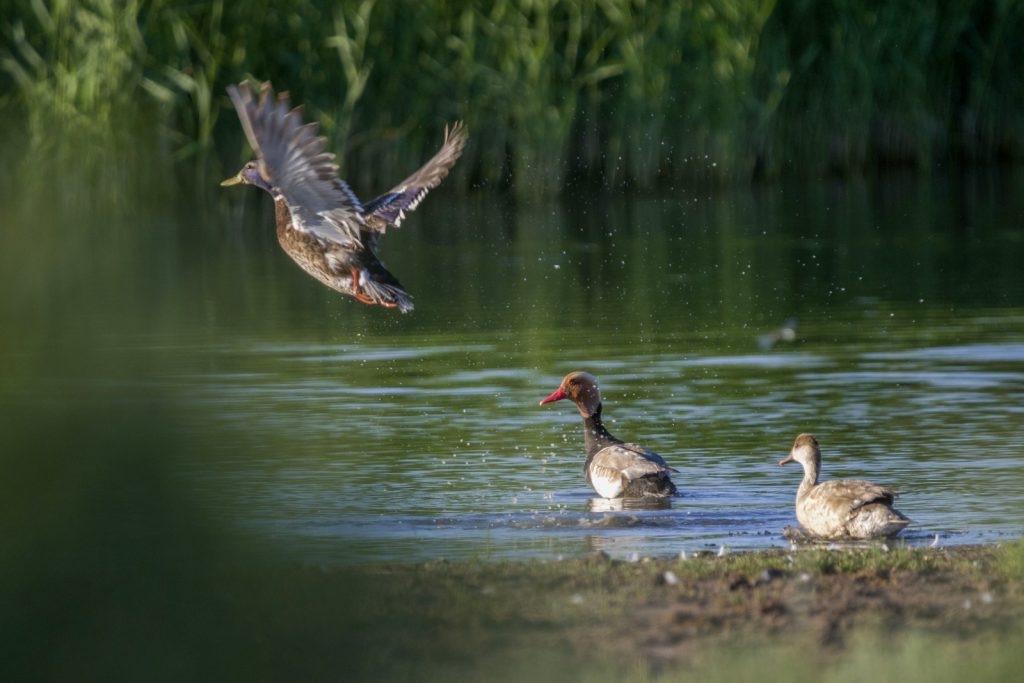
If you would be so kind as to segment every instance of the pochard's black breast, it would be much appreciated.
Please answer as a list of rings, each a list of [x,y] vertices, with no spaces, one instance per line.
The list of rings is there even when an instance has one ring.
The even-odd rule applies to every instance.
[[[584,418],[584,426],[585,454],[588,462],[602,449],[609,446],[623,443],[622,441],[611,434],[604,426],[601,419],[602,406],[599,404],[593,415]]]

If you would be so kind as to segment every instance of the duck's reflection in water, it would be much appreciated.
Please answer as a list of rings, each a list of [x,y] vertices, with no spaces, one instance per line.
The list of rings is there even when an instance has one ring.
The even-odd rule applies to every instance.
[[[642,498],[592,498],[588,500],[588,511],[599,513],[624,511],[665,510],[672,508],[672,497],[644,497]]]

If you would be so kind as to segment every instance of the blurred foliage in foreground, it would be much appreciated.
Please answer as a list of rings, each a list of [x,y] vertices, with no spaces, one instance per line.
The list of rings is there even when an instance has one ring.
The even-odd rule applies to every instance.
[[[58,158],[69,135],[89,142],[98,150],[133,151],[158,159],[179,158],[203,166],[217,148],[234,164],[241,135],[223,88],[246,77],[269,79],[303,103],[345,156],[345,174],[360,186],[386,185],[421,161],[440,141],[442,122],[466,118],[475,139],[456,179],[465,185],[514,189],[523,194],[551,193],[579,183],[663,191],[687,183],[772,176],[785,171],[849,173],[874,164],[928,166],[936,161],[1020,159],[1024,154],[1024,48],[1024,4],[1010,0],[897,3],[868,0],[723,0],[657,3],[640,0],[501,0],[490,2],[259,0],[241,3],[168,0],[0,0],[0,110],[36,157]]]

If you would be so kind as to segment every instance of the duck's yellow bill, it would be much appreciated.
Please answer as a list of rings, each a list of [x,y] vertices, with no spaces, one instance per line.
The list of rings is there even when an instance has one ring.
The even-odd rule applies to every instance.
[[[222,186],[231,186],[239,184],[243,182],[240,174],[226,179],[219,184]]]

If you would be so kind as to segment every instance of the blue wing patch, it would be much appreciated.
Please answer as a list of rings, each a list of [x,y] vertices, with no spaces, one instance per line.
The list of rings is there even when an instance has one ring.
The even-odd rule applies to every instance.
[[[413,211],[428,193],[428,188],[416,187],[411,187],[398,192],[389,193],[376,198],[365,205],[364,215],[373,215],[392,225],[399,226],[407,211]]]

